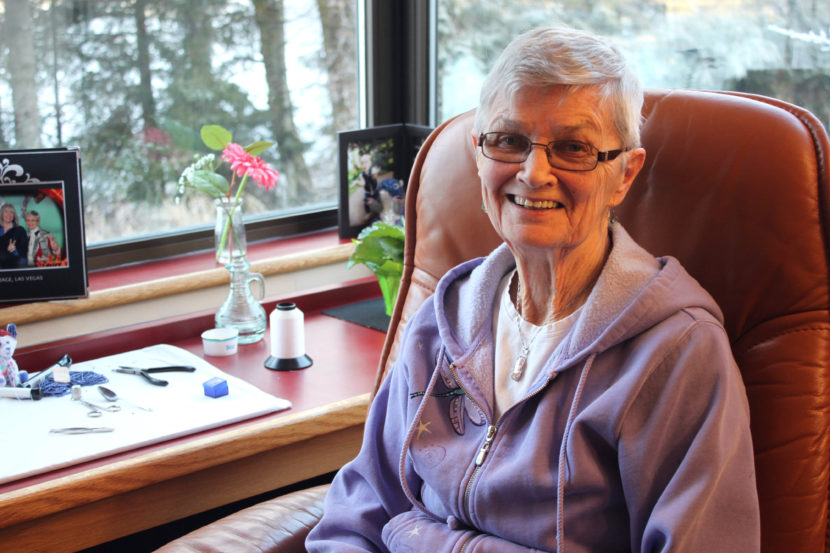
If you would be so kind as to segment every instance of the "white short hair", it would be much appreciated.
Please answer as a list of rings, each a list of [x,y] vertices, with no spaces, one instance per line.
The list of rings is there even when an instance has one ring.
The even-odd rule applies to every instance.
[[[606,40],[586,32],[560,27],[545,27],[529,31],[514,39],[500,55],[482,85],[479,104],[474,123],[476,132],[484,132],[491,109],[499,101],[509,101],[521,89],[560,86],[574,90],[585,87],[598,87],[601,99],[610,101],[615,127],[625,148],[639,148],[643,90],[639,80],[618,49]]]

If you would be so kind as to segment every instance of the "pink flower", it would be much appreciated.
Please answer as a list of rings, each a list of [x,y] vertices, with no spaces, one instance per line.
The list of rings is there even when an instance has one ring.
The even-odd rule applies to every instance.
[[[240,177],[247,176],[251,177],[258,186],[264,187],[270,191],[276,186],[279,177],[279,173],[268,164],[258,157],[252,155],[239,145],[234,143],[228,143],[222,154],[222,158],[230,164],[230,168]]]
[[[229,163],[232,171],[237,171],[238,168],[243,167],[250,162],[253,158],[243,147],[235,143],[229,142],[225,147],[222,153],[222,158]],[[242,176],[245,172],[240,172],[238,176]]]
[[[255,157],[256,163],[248,167],[246,171],[246,174],[251,177],[258,186],[264,187],[269,191],[274,189],[277,183],[280,174],[268,164],[264,162],[259,158]]]

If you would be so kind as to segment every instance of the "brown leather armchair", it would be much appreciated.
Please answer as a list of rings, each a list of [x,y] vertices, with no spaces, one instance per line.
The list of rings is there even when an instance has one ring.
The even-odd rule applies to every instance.
[[[617,215],[632,236],[655,255],[674,255],[709,290],[724,311],[726,328],[748,391],[761,508],[763,553],[817,553],[830,551],[828,516],[830,473],[830,328],[828,271],[830,247],[830,196],[828,172],[829,138],[820,121],[802,109],[773,99],[739,94],[655,89],[647,93],[643,142],[648,154],[646,164]],[[407,198],[405,273],[377,376],[379,384],[395,354],[402,328],[446,270],[463,260],[489,253],[499,242],[480,206],[480,194],[470,135],[472,113],[466,113],[438,127],[421,149],[410,180]],[[304,551],[302,540],[321,512],[325,486],[270,500],[213,523],[165,546],[163,552]]]

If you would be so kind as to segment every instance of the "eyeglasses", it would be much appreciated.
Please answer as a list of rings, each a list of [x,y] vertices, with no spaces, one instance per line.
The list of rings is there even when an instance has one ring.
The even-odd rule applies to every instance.
[[[590,171],[596,168],[599,162],[614,160],[627,149],[618,149],[601,152],[591,144],[574,140],[555,140],[546,144],[533,142],[527,137],[519,134],[499,132],[480,133],[479,144],[484,156],[497,161],[509,163],[521,163],[528,159],[532,146],[539,146],[545,149],[549,164],[555,168],[572,171]]]

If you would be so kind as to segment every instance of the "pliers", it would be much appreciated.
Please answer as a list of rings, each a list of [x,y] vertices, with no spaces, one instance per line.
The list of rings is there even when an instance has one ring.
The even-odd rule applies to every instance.
[[[148,368],[144,368],[125,366],[120,366],[113,370],[123,373],[139,375],[146,379],[150,383],[159,386],[168,386],[168,381],[151,376],[150,373],[175,372],[194,372],[196,367],[188,366],[167,366]]]

